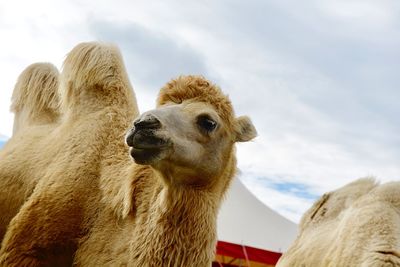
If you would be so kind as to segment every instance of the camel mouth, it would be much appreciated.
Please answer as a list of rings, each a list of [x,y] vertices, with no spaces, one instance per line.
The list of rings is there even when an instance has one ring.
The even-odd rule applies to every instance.
[[[134,130],[129,133],[128,134],[126,138],[126,142],[128,146],[137,149],[145,150],[146,149],[153,149],[158,148],[158,149],[169,146],[169,141],[164,138],[157,136],[155,130],[147,129],[145,130]]]
[[[129,133],[126,138],[126,142],[130,149],[130,154],[137,164],[148,164],[158,158],[159,158],[163,151],[167,149],[170,145],[169,141],[156,135],[156,131],[149,129],[144,130],[134,130]]]
[[[132,147],[130,150],[130,154],[131,156],[137,164],[148,165],[158,159],[163,150],[158,148],[146,149],[141,149]]]

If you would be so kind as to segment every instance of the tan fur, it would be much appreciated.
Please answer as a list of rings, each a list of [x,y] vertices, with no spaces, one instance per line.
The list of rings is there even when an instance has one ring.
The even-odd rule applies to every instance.
[[[222,199],[236,170],[234,142],[247,141],[255,137],[256,131],[247,117],[235,118],[230,101],[217,87],[200,76],[184,76],[172,81],[161,90],[157,109],[149,112],[165,112],[168,116],[182,119],[183,125],[190,126],[191,133],[187,135],[188,128],[180,128],[175,125],[166,125],[157,132],[177,142],[167,148],[162,158],[156,157],[146,165],[139,165],[132,162],[123,138],[137,111],[131,91],[114,48],[95,44],[85,44],[76,47],[67,57],[62,76],[62,108],[64,115],[60,125],[52,133],[38,138],[41,143],[32,151],[44,146],[46,150],[35,156],[43,161],[41,177],[31,196],[11,222],[0,251],[0,266],[69,266],[73,263],[77,266],[210,266],[214,253],[216,238],[216,217]],[[196,127],[196,117],[206,110],[218,121],[219,126],[212,134],[201,134]],[[180,136],[185,140],[178,140],[174,134],[180,129],[184,129]],[[190,154],[193,145],[197,147],[196,153]],[[189,157],[178,152],[189,151]],[[38,175],[38,171],[32,170],[30,175]],[[176,110],[179,114],[167,113]],[[36,162],[31,157],[28,162]],[[114,60],[107,60],[109,56]]]
[[[400,182],[393,182],[380,185],[370,178],[358,180],[323,196],[304,214],[300,224],[300,232],[297,238],[287,252],[283,255],[276,266],[282,267],[309,267],[313,266],[340,267],[389,267],[400,266]]]
[[[167,159],[168,170],[159,167],[158,163],[150,166],[121,162],[119,166],[127,165],[120,169],[111,166],[102,173],[101,186],[103,190],[103,208],[89,235],[82,239],[75,258],[75,264],[79,266],[210,266],[213,259],[216,239],[216,217],[223,196],[236,170],[236,163],[233,146],[236,136],[236,132],[226,130],[234,128],[235,120],[232,107],[227,97],[223,95],[219,89],[201,77],[193,76],[183,76],[170,82],[160,91],[159,109],[165,104],[169,106],[177,104],[204,102],[214,108],[223,119],[223,126],[221,130],[228,145],[219,163],[218,169],[214,174],[213,179],[204,181],[203,177],[186,177],[187,181],[177,180],[185,166],[175,166],[172,158]],[[201,84],[205,86],[185,88],[188,84]],[[214,158],[219,154],[218,147],[213,146]],[[112,202],[112,211],[107,207]],[[169,96],[174,94],[174,99]]]
[[[226,123],[227,127],[234,127],[234,116],[232,104],[227,96],[223,94],[219,88],[202,77],[196,76],[182,76],[168,82],[160,91],[157,102],[157,106],[160,106],[169,102],[179,104],[186,100],[190,100],[200,102],[210,103],[219,115]]]
[[[19,183],[38,181],[37,185],[32,187],[33,192],[10,223],[2,243],[0,261],[0,266],[70,266],[77,246],[77,240],[84,235],[88,225],[86,218],[95,219],[95,208],[99,200],[98,178],[102,167],[100,163],[115,149],[115,140],[123,139],[124,133],[138,113],[136,101],[118,50],[114,46],[92,43],[85,43],[77,46],[68,54],[61,77],[61,92],[69,91],[68,97],[62,97],[61,107],[69,107],[63,113],[60,123],[57,127],[35,126],[27,133],[21,135],[15,144],[13,150],[7,157],[8,166],[0,168],[2,175],[21,177],[18,182],[7,184],[8,194],[14,194],[13,190],[19,187]],[[70,65],[70,58],[81,64]],[[3,202],[4,206],[11,205],[11,202]],[[77,79],[85,79],[82,83]]]
[[[36,63],[27,67],[20,75],[14,88],[11,109],[15,114],[13,136],[9,139],[5,146],[0,152],[0,240],[2,240],[8,224],[18,211],[21,206],[31,193],[36,182],[36,179],[28,174],[28,170],[44,167],[40,163],[34,167],[29,160],[32,156],[32,149],[37,147],[40,142],[38,138],[42,136],[42,133],[47,133],[57,126],[59,118],[59,99],[57,94],[59,75],[58,70],[51,63]],[[23,146],[20,142],[21,138],[31,141]]]
[[[52,123],[56,122],[59,117],[59,99],[57,91],[59,83],[59,73],[56,67],[49,63],[36,63],[27,67],[20,75],[15,86],[12,97],[11,111],[15,113],[14,126],[14,134],[20,129],[28,126],[35,125]]]

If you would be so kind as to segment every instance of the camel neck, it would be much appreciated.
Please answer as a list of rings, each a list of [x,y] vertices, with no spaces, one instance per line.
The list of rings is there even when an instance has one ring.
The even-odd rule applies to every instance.
[[[149,214],[145,220],[137,222],[138,231],[135,234],[139,242],[134,242],[133,254],[134,262],[150,264],[148,266],[210,266],[213,255],[210,255],[214,250],[216,239],[216,225],[218,205],[218,200],[208,192],[198,190],[189,188],[178,188],[161,187],[156,194],[153,202],[150,206]],[[145,247],[152,247],[151,251],[140,249]]]

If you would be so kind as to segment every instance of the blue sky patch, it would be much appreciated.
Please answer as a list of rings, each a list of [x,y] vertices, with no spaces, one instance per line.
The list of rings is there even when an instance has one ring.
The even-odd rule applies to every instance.
[[[308,185],[301,183],[293,182],[289,182],[282,179],[278,179],[281,181],[277,181],[277,179],[274,179],[266,177],[258,177],[256,181],[260,183],[264,186],[275,190],[281,192],[285,194],[289,194],[295,196],[299,198],[310,200],[314,200],[318,198],[319,196],[318,194],[311,192],[313,191]]]
[[[281,192],[291,194],[301,198],[308,199],[315,199],[319,196],[310,192],[310,188],[306,185],[300,183],[288,182],[270,182],[269,187]]]

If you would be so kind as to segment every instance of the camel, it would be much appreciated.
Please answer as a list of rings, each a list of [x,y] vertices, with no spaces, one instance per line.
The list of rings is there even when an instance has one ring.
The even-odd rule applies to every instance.
[[[130,153],[136,164],[130,164],[123,174],[118,174],[122,179],[115,185],[115,175],[105,175],[103,183],[109,187],[126,188],[119,195],[109,194],[105,202],[120,203],[119,207],[115,205],[112,213],[105,205],[88,237],[82,241],[75,258],[75,263],[80,266],[210,266],[214,253],[216,238],[216,217],[223,196],[227,189],[236,170],[236,162],[234,154],[234,143],[249,141],[255,137],[256,132],[248,117],[234,117],[230,101],[218,88],[202,77],[192,76],[182,76],[168,83],[160,92],[157,109],[143,113],[134,123],[134,127],[127,135],[126,142],[131,147]]]
[[[138,109],[130,107],[130,116],[125,115],[129,107],[118,103],[127,98],[101,86],[89,89],[86,83],[88,77],[100,83],[105,79],[116,79],[114,75],[103,75],[104,68],[97,68],[97,64],[86,66],[85,62],[91,61],[89,56],[76,57],[68,55],[64,69],[69,65],[71,69],[82,68],[87,75],[82,75],[80,71],[61,75],[61,104],[67,121],[71,115],[71,122],[56,134],[60,135],[69,130],[70,141],[79,140],[70,145],[64,143],[56,148],[62,152],[56,155],[54,166],[48,169],[31,196],[11,222],[0,251],[0,266],[119,266],[210,266],[214,254],[216,239],[216,218],[220,204],[236,171],[235,143],[252,140],[256,135],[256,130],[248,116],[235,117],[232,105],[228,97],[215,85],[200,76],[182,76],[172,80],[160,90],[156,109],[143,113],[133,121],[133,128],[128,131],[127,118],[136,114]],[[114,111],[88,119],[89,114],[82,114],[89,101],[91,108],[99,108],[100,101],[116,104]],[[78,127],[72,127],[72,109],[76,116],[84,117],[87,125],[82,122]],[[66,84],[71,88],[72,92],[65,92]],[[84,102],[79,99],[80,94],[87,97]],[[68,76],[68,83],[62,81]],[[78,152],[86,154],[82,158]],[[88,70],[94,68],[100,72]]]
[[[393,182],[380,184],[371,178],[360,179],[334,191],[323,195],[303,216],[300,225],[299,235],[286,253],[285,252],[276,266],[280,267],[312,266],[363,267],[388,267],[400,266],[400,182]]]
[[[11,111],[15,114],[14,123],[13,135],[0,152],[0,229],[0,242],[5,233],[8,224],[18,211],[32,191],[36,181],[27,175],[26,171],[22,171],[22,166],[27,170],[35,167],[30,164],[28,159],[31,155],[26,155],[30,148],[20,146],[18,141],[22,138],[29,138],[31,142],[30,147],[35,145],[38,135],[42,132],[48,132],[57,125],[59,117],[59,113],[58,109],[59,101],[57,92],[58,88],[58,79],[59,73],[56,67],[49,63],[36,63],[27,67],[20,75],[14,88],[12,99]],[[15,160],[18,155],[23,156]],[[29,137],[25,134],[29,132]]]
[[[85,205],[90,205],[91,195],[85,195],[87,191],[98,190],[96,184],[101,168],[100,163],[104,158],[105,147],[112,149],[115,147],[115,140],[123,139],[134,118],[138,116],[137,103],[118,49],[112,45],[93,43],[82,43],[75,47],[66,57],[60,79],[59,93],[60,97],[59,113],[61,114],[57,127],[47,127],[42,125],[28,128],[33,131],[18,130],[18,140],[11,152],[6,158],[12,168],[4,168],[2,159],[0,166],[0,174],[1,180],[8,176],[20,179],[5,179],[10,181],[1,187],[7,195],[25,194],[16,189],[25,187],[24,183],[35,183],[25,202],[17,204],[22,207],[14,207],[20,210],[10,222],[2,242],[0,253],[0,266],[70,266],[76,247],[76,241],[84,231],[81,224]],[[7,198],[1,201],[2,209],[13,204]],[[52,211],[45,210],[52,205]],[[57,227],[57,223],[66,228]],[[42,229],[46,229],[46,236]]]

